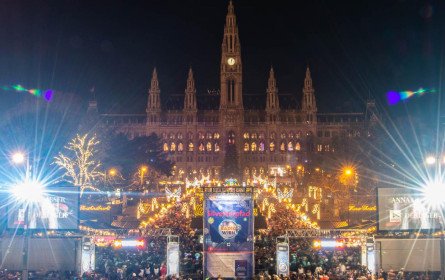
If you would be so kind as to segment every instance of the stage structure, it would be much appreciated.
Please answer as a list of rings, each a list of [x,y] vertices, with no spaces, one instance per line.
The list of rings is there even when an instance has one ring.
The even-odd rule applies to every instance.
[[[280,275],[289,276],[290,271],[289,268],[289,241],[287,237],[278,237],[276,240],[276,263],[277,275],[280,276]]]
[[[203,187],[204,197],[204,265],[204,279],[209,278],[251,278],[254,274],[254,217],[253,213],[254,203],[254,187],[243,187],[230,185],[223,187]]]
[[[171,235],[167,237],[168,242],[167,243],[167,275],[170,276],[174,275],[179,276],[179,258],[180,254],[179,249],[179,236],[173,235]]]

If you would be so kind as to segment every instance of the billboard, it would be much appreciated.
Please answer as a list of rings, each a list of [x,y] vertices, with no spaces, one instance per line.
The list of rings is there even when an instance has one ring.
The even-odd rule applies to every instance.
[[[250,195],[235,194],[207,194],[204,204],[204,246],[205,278],[210,277],[235,278],[248,278],[252,277],[254,265],[253,255],[254,243],[253,245],[254,228],[253,201]]]
[[[179,274],[179,243],[175,242],[168,242],[167,247],[167,275],[172,276],[170,275],[174,275],[178,276]]]
[[[16,201],[12,197],[11,196],[11,201],[15,201],[8,206],[9,207],[8,216],[8,228],[15,229],[24,227],[25,221],[25,214],[27,214],[28,229],[49,230],[77,230],[79,221],[78,217],[79,205],[79,187],[50,187],[52,188],[47,188],[41,199],[35,202],[29,203],[26,210],[24,202]]]
[[[434,211],[424,204],[422,194],[413,190],[402,188],[377,188],[377,225],[379,231],[408,231],[429,230],[440,229],[439,218],[441,213]]]
[[[287,276],[289,275],[289,244],[285,242],[281,243],[277,243],[277,255],[276,262],[277,268],[276,266],[277,271],[277,275],[280,276],[280,275]]]

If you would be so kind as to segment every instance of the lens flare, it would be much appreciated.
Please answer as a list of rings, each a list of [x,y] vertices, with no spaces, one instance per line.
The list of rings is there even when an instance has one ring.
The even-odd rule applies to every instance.
[[[37,97],[40,97],[42,94],[43,92],[43,97],[48,101],[50,101],[52,97],[53,93],[53,90],[50,89],[45,91],[40,89],[27,89],[20,85],[14,85],[10,86],[6,86],[0,87],[0,89],[7,91],[26,92],[27,92]]]
[[[434,89],[425,89],[421,88],[416,91],[404,91],[400,92],[392,91],[387,92],[387,98],[389,105],[393,105],[401,101],[405,102],[410,98],[417,96],[421,96],[427,93],[434,93],[438,90]]]

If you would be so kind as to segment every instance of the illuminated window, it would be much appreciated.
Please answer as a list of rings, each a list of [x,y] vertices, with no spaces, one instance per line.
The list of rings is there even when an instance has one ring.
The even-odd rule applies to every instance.
[[[181,141],[178,145],[178,152],[182,152],[183,150],[183,145]]]
[[[301,149],[300,143],[298,141],[295,146],[295,150],[298,151],[302,150]]]
[[[260,142],[259,146],[259,150],[260,152],[264,152],[265,150],[265,146],[263,142]]]
[[[207,132],[206,135],[206,139],[212,139],[212,133],[211,132]]]
[[[221,151],[220,150],[219,144],[217,143],[215,143],[214,147],[214,151],[217,152]]]
[[[292,142],[289,142],[287,146],[288,146],[288,151],[293,151],[293,146]]]
[[[255,142],[254,141],[251,145],[251,151],[253,152],[257,150],[257,146]]]
[[[198,132],[198,139],[204,139],[204,134],[202,132]]]
[[[177,139],[183,139],[183,137],[182,133],[178,133],[177,135]]]
[[[212,151],[212,145],[209,141],[206,146],[207,151],[210,151],[208,152]]]
[[[245,139],[249,139],[249,133],[247,132],[246,131],[243,135],[244,140]]]
[[[198,150],[201,152],[205,151],[205,149],[203,143],[200,143]]]
[[[176,151],[176,144],[173,142],[172,141],[170,151]]]
[[[274,132],[273,131],[270,135],[270,139],[275,139],[276,137],[276,133]]]
[[[218,133],[214,133],[214,139],[219,139],[220,138],[220,134]]]
[[[325,145],[324,147],[324,151],[327,152],[331,151],[330,150],[330,146],[329,145]]]
[[[265,137],[265,133],[264,132],[260,132],[259,135],[259,139],[264,139]]]
[[[256,169],[254,166],[252,169],[252,175],[256,175],[257,170]]]
[[[244,145],[244,150],[245,152],[249,151],[249,145],[250,144],[246,143]]]
[[[281,151],[285,151],[286,147],[285,143],[283,142],[281,142],[280,149]]]
[[[257,133],[252,133],[251,135],[251,139],[256,139],[257,137]]]
[[[261,167],[260,170],[260,174],[264,174],[264,168]]]
[[[167,143],[164,143],[163,148],[164,151],[169,151],[169,148]]]
[[[271,152],[274,152],[275,150],[275,143],[273,142],[271,142],[269,146],[271,147],[269,147]]]
[[[317,151],[320,152],[323,150],[323,145],[319,144],[318,146],[317,144]]]
[[[247,166],[244,171],[245,175],[247,175],[248,177],[249,173],[249,169]]]
[[[294,132],[290,132],[289,134],[289,138],[293,139],[294,137]]]
[[[169,139],[175,139],[175,137],[174,133],[169,133]]]
[[[191,141],[188,145],[188,150],[189,152],[193,152],[194,150],[194,146],[192,142]]]
[[[282,132],[280,137],[282,138],[280,139],[285,139],[286,137],[286,132],[284,131]]]

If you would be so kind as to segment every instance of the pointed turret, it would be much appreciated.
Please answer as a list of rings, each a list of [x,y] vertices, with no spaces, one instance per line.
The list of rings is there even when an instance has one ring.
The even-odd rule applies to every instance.
[[[151,81],[151,86],[149,90],[149,95],[147,107],[147,112],[156,112],[161,111],[160,93],[159,82],[158,80],[156,66],[153,71],[153,73]]]
[[[196,98],[196,91],[192,68],[190,67],[188,75],[187,84],[187,86],[185,92],[184,107],[184,111],[188,112],[192,112],[196,113],[197,111]]]
[[[315,97],[314,93],[314,89],[312,85],[312,80],[309,68],[309,66],[308,65],[306,72],[306,78],[305,76],[303,91],[302,110],[306,115],[306,122],[308,123],[312,123],[316,122],[316,114],[317,110]]]
[[[278,87],[277,89],[276,83],[276,79],[275,79],[273,67],[271,67],[270,72],[268,83],[267,93],[266,108],[266,112],[269,113],[277,113],[279,110]]]

